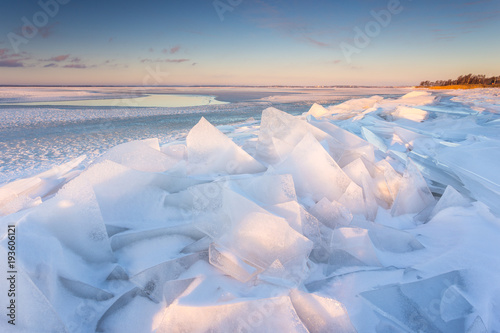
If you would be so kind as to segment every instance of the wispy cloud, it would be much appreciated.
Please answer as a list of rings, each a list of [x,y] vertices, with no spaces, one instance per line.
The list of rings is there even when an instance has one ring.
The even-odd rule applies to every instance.
[[[8,52],[9,50],[5,48],[1,49],[0,50],[0,56],[2,56]]]
[[[41,37],[43,38],[47,38],[51,36],[54,32],[54,27],[55,27],[57,23],[53,23],[55,24],[49,24],[43,27],[39,28],[39,32]]]
[[[287,16],[281,8],[286,8],[295,4],[291,3],[281,3],[285,7],[280,6],[280,8],[269,3],[259,0],[255,0],[253,10],[248,10],[246,15],[248,20],[261,28],[270,29],[277,31],[287,37],[292,38],[298,41],[316,46],[322,48],[329,48],[333,46],[329,43],[318,40],[318,36],[325,33],[313,28],[311,24],[300,17],[296,16],[293,17]]]
[[[166,48],[162,50],[162,53],[167,54],[174,54],[178,52],[181,48],[181,46],[179,45],[177,45],[171,48]]]
[[[24,64],[18,59],[9,59],[5,60],[0,60],[0,67],[24,67]]]
[[[81,62],[81,58],[77,57],[73,57],[71,60],[72,63],[76,63]]]
[[[153,62],[159,62],[176,63],[181,63],[190,61],[192,60],[184,58],[178,59],[154,59],[144,58],[146,59],[141,59],[141,63]]]
[[[165,59],[165,62],[175,63],[179,63],[186,62],[190,61],[190,59],[186,59],[182,58],[184,59]]]
[[[68,64],[62,67],[64,68],[68,68],[83,69],[87,68],[87,65],[83,64]]]
[[[61,62],[67,60],[70,56],[70,54],[65,54],[67,55],[60,55],[52,57],[51,58],[42,60],[43,61],[50,61]]]
[[[177,53],[180,49],[181,48],[180,45],[177,45],[175,46],[170,49],[170,53],[173,54]]]
[[[58,65],[54,63],[49,63],[51,64],[48,64],[42,67],[47,68],[54,67],[58,67]]]

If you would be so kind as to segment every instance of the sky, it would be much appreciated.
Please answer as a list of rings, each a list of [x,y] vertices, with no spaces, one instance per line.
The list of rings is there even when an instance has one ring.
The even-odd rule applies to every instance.
[[[313,1],[285,0],[64,0],[4,0],[0,5],[0,85],[11,85],[270,85],[414,85],[421,81],[455,78],[462,74],[500,75],[500,0],[323,0]]]

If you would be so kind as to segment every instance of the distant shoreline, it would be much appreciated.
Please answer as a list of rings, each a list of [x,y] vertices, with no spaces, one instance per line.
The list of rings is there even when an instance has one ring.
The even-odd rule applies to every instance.
[[[459,85],[439,86],[415,86],[415,88],[420,89],[445,90],[460,90],[467,89],[488,88],[500,88],[500,84],[491,85],[475,84],[471,84],[469,85]]]

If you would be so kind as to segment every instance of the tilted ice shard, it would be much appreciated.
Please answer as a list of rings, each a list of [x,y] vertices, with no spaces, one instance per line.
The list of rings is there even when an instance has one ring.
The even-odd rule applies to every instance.
[[[500,199],[500,176],[496,169],[492,166],[497,164],[500,159],[500,145],[498,140],[483,138],[476,138],[470,142],[466,142],[459,147],[453,147],[441,150],[437,156],[438,161],[453,169],[456,174],[465,185],[475,199],[480,200],[489,206],[496,213],[500,213],[500,206],[497,204]]]
[[[314,206],[308,211],[317,218],[321,222],[325,225],[333,229],[339,226],[347,226],[352,220],[352,215],[346,207],[339,203],[335,201],[331,202],[327,199],[323,198]]]
[[[361,132],[363,136],[366,141],[372,144],[380,150],[384,152],[388,151],[387,150],[387,144],[386,144],[384,139],[371,131],[366,127],[361,127]]]
[[[190,224],[182,224],[170,227],[159,228],[153,229],[149,229],[138,231],[127,231],[113,236],[110,241],[112,250],[116,251],[126,246],[131,245],[137,242],[150,240],[156,238],[169,235],[183,235],[195,239],[200,239],[205,235],[197,229],[194,224]]]
[[[409,158],[407,165],[407,167],[402,179],[398,194],[393,205],[391,212],[393,216],[396,216],[406,214],[416,214],[428,207],[435,204],[435,200],[420,172],[413,162]]]
[[[11,214],[27,208],[34,207],[42,203],[42,199],[49,197],[57,192],[64,184],[80,174],[79,166],[86,158],[85,154],[71,161],[55,167],[47,171],[41,173],[33,177],[17,180],[0,187],[0,216]]]
[[[363,197],[366,209],[365,214],[366,218],[373,221],[376,217],[378,206],[375,195],[377,189],[375,181],[371,177],[370,173],[366,167],[366,165],[360,157],[342,168],[343,171],[358,185],[363,189]],[[373,166],[372,162],[366,161],[369,165]]]
[[[275,174],[271,166],[268,171],[262,175],[239,179],[230,182],[229,187],[239,189],[251,197],[254,201],[264,205],[274,205],[297,200],[294,182],[292,176],[288,174]]]
[[[273,139],[277,139],[283,142],[282,149],[286,145],[293,147],[297,145],[307,133],[311,134],[318,140],[322,140],[326,138],[327,134],[304,121],[273,107],[265,109],[262,113],[261,124],[259,132],[259,137],[257,145],[257,157],[268,164],[274,164],[280,161],[280,156],[274,144]]]
[[[392,115],[397,118],[402,118],[410,120],[417,122],[422,122],[427,119],[428,115],[429,114],[425,111],[420,109],[410,107],[402,106],[398,106],[395,111],[392,112]]]
[[[319,117],[332,113],[330,111],[321,105],[316,103],[314,103],[306,114],[311,115],[316,118],[320,118]]]
[[[334,230],[331,238],[330,245],[331,249],[337,249],[345,251],[364,263],[373,266],[380,266],[380,264],[372,242],[366,229],[351,227],[343,227]]]
[[[326,264],[323,269],[323,272],[327,277],[335,271],[342,268],[354,266],[366,266],[367,264],[363,262],[348,252],[344,250],[338,249],[332,249],[326,253],[328,257]]]
[[[258,162],[230,139],[202,117],[196,126],[193,127],[186,138],[188,159],[191,174],[231,174],[256,173],[265,171],[265,167]]]
[[[210,245],[212,241],[211,237],[207,236],[204,237],[188,245],[181,250],[181,253],[187,254],[200,252],[207,251],[208,251]]]
[[[106,279],[107,280],[128,280],[129,278],[129,277],[125,270],[121,266],[117,265],[110,273]]]
[[[44,225],[63,244],[86,260],[93,262],[102,262],[112,260],[112,255],[108,236],[96,195],[91,185],[82,174],[64,186],[55,197],[47,201],[45,206],[31,212],[27,219]]]
[[[166,171],[177,164],[178,160],[171,157],[161,152],[158,139],[154,138],[140,141],[134,141],[121,144],[110,149],[103,155],[96,160],[96,163],[107,160],[118,163],[135,170],[151,172],[162,172]]]
[[[318,201],[325,197],[332,201],[337,200],[341,197],[350,182],[350,180],[331,157],[311,134],[306,134],[304,138],[300,141],[286,160],[276,166],[276,171],[282,174],[291,174],[293,178],[298,196],[310,196],[313,200]]]
[[[223,247],[223,246],[212,243],[209,248],[209,260],[212,265],[241,282],[246,282],[258,274],[264,270],[257,265],[240,257],[235,253]]]
[[[122,295],[109,307],[99,319],[96,326],[96,332],[106,332],[106,322],[110,317],[116,313],[118,313],[126,306],[135,298],[139,296],[145,297],[140,288],[139,287],[135,287]]]
[[[381,225],[380,224],[367,221],[358,221],[353,222],[352,226],[355,226],[367,229],[370,239],[375,247],[381,250],[397,253],[411,252],[412,251],[423,249],[424,247],[413,235],[407,232]]]
[[[268,211],[276,215],[284,218],[288,222],[289,226],[299,233],[304,235],[304,230],[302,218],[302,209],[303,209],[297,201],[290,201],[282,203],[265,207]]]
[[[158,333],[203,332],[243,332],[268,333],[283,332],[304,333],[308,332],[297,315],[288,295],[272,298],[258,299],[238,302],[234,302],[210,306],[192,306],[189,304],[175,303],[165,309],[163,320],[157,331]]]
[[[233,228],[231,231],[220,238],[220,243],[224,245],[250,262],[265,268],[277,259],[284,263],[296,257],[302,257],[304,261],[309,254],[312,248],[312,242],[299,233],[292,229],[284,219],[268,213],[258,212],[252,212],[239,217],[233,218]]]
[[[349,209],[352,214],[361,214],[366,216],[367,213],[363,193],[363,189],[358,185],[354,182],[350,182],[349,186],[347,187],[345,191],[339,199],[338,202],[344,206]]]
[[[174,280],[166,281],[163,287],[163,293],[164,299],[167,305],[168,306],[174,302],[177,298],[183,294],[186,290],[197,278],[187,278],[189,279]]]
[[[469,201],[465,198],[457,191],[451,186],[447,186],[443,194],[432,211],[430,217],[431,218],[438,214],[441,211],[447,208],[452,207],[464,207],[470,205]]]
[[[74,295],[78,297],[86,299],[90,299],[98,301],[105,301],[114,297],[112,293],[106,291],[87,284],[82,282],[66,278],[60,276],[59,280],[64,287]]]
[[[207,260],[207,253],[200,253],[198,254],[192,254],[170,260],[147,269],[131,277],[130,280],[140,287],[143,292],[151,299],[156,302],[160,302],[163,298],[163,290],[165,282],[176,279],[192,265],[200,260]]]
[[[442,319],[447,322],[465,317],[473,312],[473,307],[462,294],[458,287],[455,285],[451,285],[444,292],[441,300],[440,307],[440,314]]]
[[[11,303],[4,303],[5,307],[2,320],[0,320],[0,330],[3,332],[21,332],[60,333],[70,333],[70,331],[57,312],[41,291],[36,286],[26,273],[18,269],[13,281],[5,280],[16,285],[15,291],[15,295],[11,295],[10,299],[15,301],[14,305]],[[0,251],[4,258],[8,258],[2,248]],[[5,296],[9,293],[6,288]],[[10,300],[6,296],[3,300]],[[6,279],[12,276],[6,275]],[[10,323],[9,324],[9,320],[14,320]],[[8,306],[12,307],[9,310]]]
[[[330,332],[349,333],[355,333],[356,331],[351,322],[348,314],[343,304],[333,299],[310,293],[303,292],[296,289],[291,291],[290,296],[292,303],[299,317],[307,328],[310,333],[326,333]]]
[[[448,292],[450,298],[445,298],[448,289],[452,286],[455,288],[463,288],[464,281],[459,271],[454,271],[443,274],[420,281],[398,285],[389,285],[376,290],[364,292],[360,294],[377,307],[378,310],[386,317],[396,322],[407,329],[415,331],[436,332],[443,332],[448,333],[465,331],[467,329],[465,317],[460,314],[467,315],[471,310],[471,306],[463,299],[456,303],[453,302],[458,300],[456,292]],[[442,318],[443,313],[446,317]],[[444,318],[451,320],[445,321]]]

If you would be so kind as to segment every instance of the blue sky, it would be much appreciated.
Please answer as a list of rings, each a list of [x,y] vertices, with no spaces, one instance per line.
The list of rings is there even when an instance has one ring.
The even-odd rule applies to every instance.
[[[453,1],[407,0],[302,1],[294,0],[147,0],[143,1],[115,0],[40,0],[5,0],[0,6],[0,84],[183,85],[333,85],[337,84],[386,85],[415,84],[423,80],[453,78],[469,72],[488,75],[500,75],[498,56],[500,52],[500,0],[457,0]],[[31,23],[36,29],[29,29]]]

